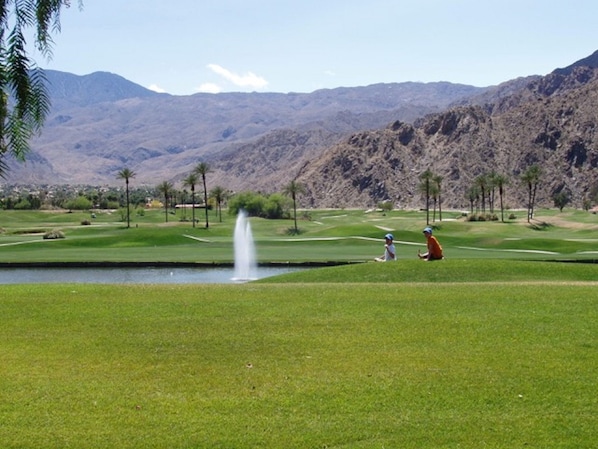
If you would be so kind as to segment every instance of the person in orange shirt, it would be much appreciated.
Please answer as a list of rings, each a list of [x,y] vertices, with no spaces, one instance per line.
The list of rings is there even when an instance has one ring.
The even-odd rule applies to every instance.
[[[439,260],[443,259],[443,255],[442,248],[437,239],[432,234],[432,227],[427,227],[422,231],[427,240],[427,252],[423,254],[418,250],[418,258],[428,261],[433,260]]]

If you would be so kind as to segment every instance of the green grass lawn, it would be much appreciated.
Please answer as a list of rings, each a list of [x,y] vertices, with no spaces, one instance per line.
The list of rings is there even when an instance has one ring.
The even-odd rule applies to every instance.
[[[155,210],[134,218],[129,230],[115,214],[98,212],[89,227],[80,224],[90,217],[88,213],[0,211],[0,263],[22,262],[149,262],[158,261],[212,263],[232,263],[234,256],[232,243],[235,218],[225,215],[221,223],[214,215],[208,230],[201,222],[194,228],[190,222],[182,222],[173,215],[165,224],[163,211]],[[309,211],[310,220],[299,221],[300,235],[289,234],[293,220],[268,220],[252,218],[251,223],[260,262],[353,262],[368,261],[382,254],[383,234],[394,232],[399,260],[416,259],[417,249],[423,249],[425,241],[421,232],[425,224],[425,213],[398,211],[386,213],[351,210]],[[458,212],[444,212],[442,221],[433,222],[436,234],[444,248],[447,259],[553,259],[596,260],[598,256],[598,216],[586,212],[568,211],[561,213],[549,211],[538,211],[537,218],[530,224],[520,218],[506,222],[467,222]],[[43,232],[59,228],[66,236],[63,240],[43,240]]]
[[[0,439],[3,448],[208,448],[322,448],[449,448],[510,447],[593,448],[598,435],[595,424],[598,332],[596,284],[555,283],[540,287],[526,283],[449,283],[359,284],[345,283],[154,286],[46,285],[0,286],[0,398]]]
[[[367,283],[438,283],[442,282],[486,283],[523,282],[533,283],[572,282],[598,282],[598,265],[590,263],[576,263],[549,261],[526,261],[499,259],[481,259],[459,260],[446,259],[441,261],[427,262],[412,260],[381,264],[376,262],[319,268],[315,270],[302,270],[259,280],[258,283],[316,283],[321,282],[344,283],[348,282]]]
[[[555,262],[561,259],[591,262],[598,252],[596,215],[572,211],[542,211],[531,226],[519,219],[508,223],[472,223],[463,221],[458,213],[445,213],[446,221],[435,223],[436,233],[445,249],[446,261],[422,262],[414,257],[425,241],[420,233],[426,219],[421,212],[365,213],[361,211],[311,211],[311,220],[300,221],[301,234],[289,235],[290,221],[251,220],[260,261],[312,261],[363,262],[291,273],[246,284],[164,285],[23,284],[0,286],[0,448],[483,448],[594,448],[598,437],[595,423],[598,362],[598,269],[594,263]],[[89,227],[79,223],[90,214],[0,211],[0,263],[124,261],[232,262],[232,217],[211,223],[209,229],[174,220],[166,224],[159,210],[136,217],[130,230],[112,214],[98,214]],[[381,264],[370,261],[382,252],[382,237],[388,230],[396,234],[399,262]],[[42,240],[41,232],[61,228],[67,238],[54,241]]]

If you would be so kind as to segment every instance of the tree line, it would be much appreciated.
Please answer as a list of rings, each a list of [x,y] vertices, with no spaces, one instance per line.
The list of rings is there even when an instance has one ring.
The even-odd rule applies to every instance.
[[[208,191],[206,176],[210,171],[210,166],[205,162],[199,162],[183,180],[183,186],[190,188],[191,196],[192,224],[196,226],[195,212],[196,208],[196,186],[201,182],[203,189],[203,208],[205,212],[205,229],[209,228],[209,211],[215,206],[220,221],[222,221],[222,203],[228,199],[229,214],[237,215],[240,210],[245,210],[249,215],[273,219],[290,218],[290,208],[292,204],[295,234],[299,232],[297,221],[297,196],[304,192],[304,187],[299,183],[293,180],[284,187],[283,194],[276,193],[268,195],[252,192],[244,192],[233,194],[220,186],[216,186]],[[169,204],[172,204],[172,200],[175,189],[173,183],[169,181],[164,181],[157,186],[156,190],[164,200],[165,219],[168,223]],[[126,198],[126,215],[127,227],[130,227],[129,181],[137,174],[128,168],[123,168],[118,174],[118,178],[125,180]],[[181,202],[183,206],[187,205],[187,199],[184,195]],[[213,199],[213,204],[209,204],[209,199]]]
[[[177,189],[171,181],[164,181],[153,188],[130,188],[130,184],[137,174],[129,168],[124,168],[117,173],[117,178],[125,182],[125,192],[118,188],[102,188],[90,187],[75,189],[59,186],[40,190],[36,193],[5,193],[0,196],[0,207],[4,209],[36,209],[52,207],[73,210],[108,209],[125,209],[121,213],[129,228],[131,219],[131,204],[136,208],[143,207],[152,199],[160,198],[167,223],[176,206],[182,206],[182,219],[187,220],[187,205],[191,210],[191,221],[194,228],[197,222],[196,209],[203,208],[205,216],[205,227],[209,229],[210,211],[215,211],[217,218],[222,222],[222,207],[226,204],[229,214],[236,215],[241,208],[251,216],[273,219],[294,219],[294,232],[298,232],[297,215],[298,197],[305,192],[304,187],[295,180],[290,181],[281,192],[268,194],[247,191],[234,193],[218,185],[208,190],[206,176],[211,170],[207,163],[199,162],[183,180],[181,189]],[[467,192],[470,209],[470,216],[497,220],[496,210],[500,210],[500,221],[505,221],[504,193],[511,180],[506,176],[492,171],[476,176]],[[442,199],[443,177],[428,169],[420,175],[418,189],[422,196],[426,213],[426,223],[435,222],[437,217],[442,222]],[[536,201],[536,194],[542,173],[538,165],[531,165],[519,178],[520,187],[527,189],[527,221],[533,219]],[[570,194],[564,190],[553,194],[554,205],[561,210],[570,202]],[[388,211],[389,201],[381,203],[382,208]],[[202,192],[201,201],[197,197],[198,189]],[[586,210],[591,206],[588,200]]]
[[[497,195],[499,200],[498,208],[500,212],[500,221],[505,222],[504,213],[505,209],[504,200],[505,187],[511,182],[507,176],[493,170],[487,173],[483,173],[477,176],[467,191],[467,198],[469,202],[471,216],[489,217],[491,219],[497,219],[495,212]],[[434,173],[429,168],[419,176],[419,190],[425,199],[426,221],[430,225],[430,205],[433,212],[432,221],[436,221],[436,210],[438,209],[439,220],[442,221],[442,189],[443,177]],[[526,215],[528,223],[533,219],[536,205],[536,195],[542,174],[541,168],[536,164],[532,164],[519,176],[519,184],[526,190],[527,200],[527,210]],[[569,192],[562,190],[553,194],[552,198],[555,206],[561,210],[572,200]],[[589,209],[590,201],[584,201],[584,208]]]

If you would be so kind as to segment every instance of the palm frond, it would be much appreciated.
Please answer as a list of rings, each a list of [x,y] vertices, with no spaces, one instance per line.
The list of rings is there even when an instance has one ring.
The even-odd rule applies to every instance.
[[[60,17],[60,11],[62,6],[70,6],[70,2],[66,2],[63,0],[48,0],[46,1],[37,2],[35,14],[36,18],[37,28],[36,44],[37,48],[46,58],[51,59],[52,55],[52,48],[53,42],[51,32],[61,32]]]
[[[15,27],[9,36],[7,52],[7,86],[15,99],[15,110],[18,116],[23,117],[26,112],[30,96],[29,61],[25,48],[26,42],[21,29]]]
[[[6,175],[6,174],[8,171],[8,166],[5,160],[5,154],[2,152],[0,152],[0,178],[1,178],[5,179]]]
[[[44,70],[37,68],[30,71],[30,94],[29,103],[31,106],[30,112],[31,114],[32,124],[37,130],[41,127],[50,110],[51,102],[46,86],[47,86],[47,81]]]
[[[19,161],[24,161],[25,157],[29,150],[29,140],[32,136],[32,131],[30,126],[19,117],[11,113],[8,118],[6,128],[7,134],[6,138],[8,143],[8,147],[13,156]]]
[[[71,0],[9,0],[0,2],[0,159],[0,176],[4,175],[8,167],[4,158],[9,154],[22,161],[29,150],[28,142],[35,132],[40,130],[50,110],[51,102],[46,88],[47,82],[44,72],[36,66],[27,53],[26,31],[32,27],[35,31],[34,42],[36,47],[46,58],[50,58],[53,43],[51,33],[60,31],[60,12],[63,7],[70,7]],[[77,0],[81,10],[83,4],[82,0]]]

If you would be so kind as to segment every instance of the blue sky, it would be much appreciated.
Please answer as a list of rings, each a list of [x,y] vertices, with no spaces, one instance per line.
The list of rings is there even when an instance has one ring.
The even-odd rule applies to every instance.
[[[566,2],[549,0],[181,0],[84,0],[84,9],[80,12],[75,5],[61,13],[62,32],[54,36],[55,43],[52,61],[47,61],[40,55],[34,56],[38,66],[82,75],[98,71],[113,72],[145,87],[178,95],[188,95],[199,92],[310,92],[323,88],[363,86],[378,83],[415,81],[424,82],[444,81],[481,86],[494,85],[520,76],[543,75],[589,55],[598,49],[598,3],[594,0],[570,0]]]

